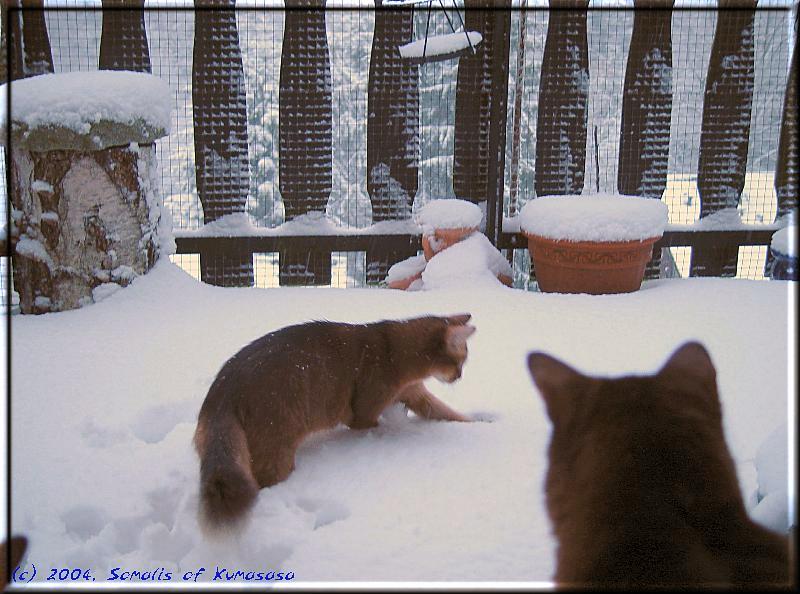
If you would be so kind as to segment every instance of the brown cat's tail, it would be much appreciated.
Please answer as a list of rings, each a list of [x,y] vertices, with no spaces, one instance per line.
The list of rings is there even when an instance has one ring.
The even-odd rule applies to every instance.
[[[244,430],[238,422],[233,419],[211,422],[201,416],[194,438],[196,448],[200,457],[200,503],[199,516],[201,526],[207,534],[216,533],[237,528],[246,517],[258,494],[259,486],[254,477],[250,465],[250,455]]]

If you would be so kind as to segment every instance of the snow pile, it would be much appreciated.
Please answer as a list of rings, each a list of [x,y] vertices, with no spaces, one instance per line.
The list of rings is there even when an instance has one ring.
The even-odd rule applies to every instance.
[[[386,281],[391,283],[410,278],[419,274],[425,269],[427,262],[423,254],[417,256],[413,256],[407,259],[397,263],[390,267],[387,274]]]
[[[500,252],[495,248],[484,234],[476,232],[465,239],[437,253],[428,263],[422,274],[423,289],[463,288],[487,286],[492,287],[503,286],[497,275],[511,278],[512,272],[510,265]]]
[[[660,200],[622,195],[594,194],[585,195],[542,196],[529,201],[523,208],[519,216],[521,229],[527,233],[553,239],[562,239],[570,241],[637,241],[662,236],[668,220],[668,206]]]
[[[459,52],[470,47],[470,42],[473,48],[477,48],[478,44],[482,41],[482,37],[481,33],[474,31],[465,32],[461,31],[443,35],[428,36],[426,46],[426,39],[417,40],[398,47],[401,57],[406,58],[418,58],[439,56]]]
[[[724,428],[744,494],[757,489],[754,460],[760,446],[786,417],[787,404],[794,395],[785,364],[791,336],[785,325],[792,297],[783,284],[727,279],[696,278],[654,281],[637,293],[592,297],[474,289],[408,293],[367,289],[284,288],[265,290],[222,288],[199,283],[163,259],[151,272],[90,308],[35,316],[13,316],[12,453],[12,531],[30,537],[29,560],[37,564],[37,583],[46,583],[47,567],[90,568],[101,584],[112,569],[173,572],[172,586],[181,584],[184,572],[207,568],[198,581],[211,581],[217,566],[246,571],[293,570],[297,581],[495,581],[544,582],[552,579],[556,548],[545,506],[544,487],[550,426],[544,405],[530,379],[524,358],[532,350],[546,351],[588,374],[607,375],[653,373],[683,340],[699,339],[710,351],[718,373]],[[339,427],[313,436],[299,448],[295,470],[286,481],[260,492],[248,526],[236,541],[215,543],[204,539],[197,524],[199,465],[191,443],[199,408],[223,361],[255,338],[287,325],[318,318],[363,324],[383,318],[470,312],[475,327],[462,379],[453,384],[426,382],[431,392],[464,414],[494,419],[483,423],[430,422],[392,408],[378,427],[358,432]],[[763,361],[785,363],[765,374]]]
[[[742,228],[744,226],[741,219],[741,214],[737,208],[733,207],[731,208],[726,208],[710,214],[697,221],[692,227],[693,229],[708,230],[734,230]]]
[[[789,481],[788,476],[788,426],[784,423],[771,434],[758,449],[755,459],[758,487],[756,495],[757,504],[752,511],[753,519],[767,528],[780,533],[786,533],[795,519],[789,516],[789,509],[794,510],[795,493],[788,494]]]
[[[391,284],[399,283],[391,288],[406,288],[399,282],[422,273],[422,277],[413,281],[406,289],[415,290],[485,286],[498,286],[502,284],[498,276],[506,277],[509,281],[513,276],[512,268],[505,258],[478,229],[484,216],[484,210],[478,205],[462,199],[438,199],[427,202],[414,216],[423,232],[423,245],[426,256],[414,256],[395,265],[389,270],[386,281]],[[452,238],[436,235],[437,230],[457,230],[476,229],[463,239],[461,234]],[[425,245],[426,240],[431,250]]]
[[[465,229],[473,228],[477,229],[480,225],[483,215],[481,208],[477,205],[468,201],[459,199],[437,199],[429,202],[417,212],[416,219],[425,234],[432,235],[435,229]]]
[[[91,71],[40,75],[11,83],[12,118],[14,127],[20,126],[29,130],[39,127],[54,126],[67,128],[79,134],[88,134],[94,124],[104,121],[133,125],[143,124],[154,129],[162,130],[165,134],[170,132],[172,94],[167,83],[150,74],[124,71]],[[4,128],[6,124],[5,107],[0,113],[0,127]],[[0,96],[5,96],[6,86],[0,87]]]
[[[257,229],[253,224],[249,213],[241,212],[223,216],[211,222],[206,224],[194,234],[198,235],[220,237],[231,237],[252,235]]]
[[[254,225],[251,213],[235,213],[224,216],[197,229],[183,229],[175,230],[174,235],[178,237],[212,237],[300,235],[346,235],[419,234],[420,228],[412,219],[382,221],[363,228],[338,226],[325,212],[315,211],[300,215],[276,227],[266,227]]]
[[[773,234],[770,246],[773,252],[790,257],[797,257],[797,227],[793,225],[789,225],[780,229],[780,230]]]

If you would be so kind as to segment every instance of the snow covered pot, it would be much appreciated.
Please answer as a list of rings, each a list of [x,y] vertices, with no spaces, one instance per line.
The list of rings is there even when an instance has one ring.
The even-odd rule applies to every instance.
[[[520,226],[528,239],[530,252],[540,290],[546,292],[601,294],[633,292],[640,288],[646,264],[650,260],[654,244],[662,235],[668,219],[668,207],[657,199],[618,195],[564,195],[539,197],[527,203],[520,214]]]
[[[154,141],[169,133],[171,96],[168,84],[148,74],[116,71],[100,71],[44,75],[11,82],[11,197],[15,245],[13,263],[14,282],[22,313],[40,313],[72,309],[99,300],[152,268],[160,253],[174,251],[170,219],[160,199]],[[6,128],[6,116],[0,113],[0,126]]]
[[[798,280],[797,234],[797,227],[794,225],[787,225],[772,235],[770,249],[775,259],[771,271],[771,278],[777,280]]]
[[[483,215],[482,210],[475,204],[461,199],[440,199],[430,201],[418,211],[416,218],[418,223],[422,228],[422,245],[426,260],[430,260],[435,254],[469,236],[479,228]]]

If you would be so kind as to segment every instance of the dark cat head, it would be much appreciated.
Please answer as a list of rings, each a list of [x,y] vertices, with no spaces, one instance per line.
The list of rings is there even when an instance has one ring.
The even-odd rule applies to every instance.
[[[620,576],[639,571],[634,565],[644,562],[635,557],[651,545],[638,546],[660,530],[652,527],[688,521],[693,529],[715,531],[725,522],[737,523],[745,514],[732,459],[724,440],[715,369],[706,349],[694,341],[679,347],[655,375],[602,378],[587,376],[544,353],[531,353],[528,358],[529,370],[545,404],[552,426],[546,486],[547,507],[560,546],[556,581],[603,580],[603,572]],[[609,547],[621,542],[629,543],[632,548],[624,554],[607,553]]]
[[[578,422],[591,422],[592,416],[589,412],[598,413],[605,409],[621,406],[632,406],[645,412],[658,409],[663,413],[678,414],[704,420],[720,420],[721,414],[716,384],[716,372],[709,355],[702,345],[696,342],[688,342],[675,351],[659,372],[652,376],[634,376],[618,378],[598,378],[586,376],[545,353],[531,353],[527,360],[532,377],[544,400],[555,431]]]

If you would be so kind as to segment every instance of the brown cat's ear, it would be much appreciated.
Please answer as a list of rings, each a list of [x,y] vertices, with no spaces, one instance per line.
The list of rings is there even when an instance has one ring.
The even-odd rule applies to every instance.
[[[709,354],[699,342],[687,342],[677,349],[672,355],[659,372],[660,376],[675,374],[684,379],[693,379],[698,381],[712,393],[716,393],[716,371]]]
[[[467,340],[477,329],[471,325],[458,325],[456,326],[447,326],[445,333],[445,340],[448,350],[454,354],[464,354],[466,351],[466,344]]]
[[[446,317],[448,324],[453,325],[465,325],[471,318],[471,314],[467,313],[463,313],[465,314],[460,314]]]
[[[535,352],[529,354],[527,362],[532,377],[546,405],[548,413],[554,424],[564,420],[574,406],[575,397],[580,395],[590,379],[564,363],[544,353]]]

